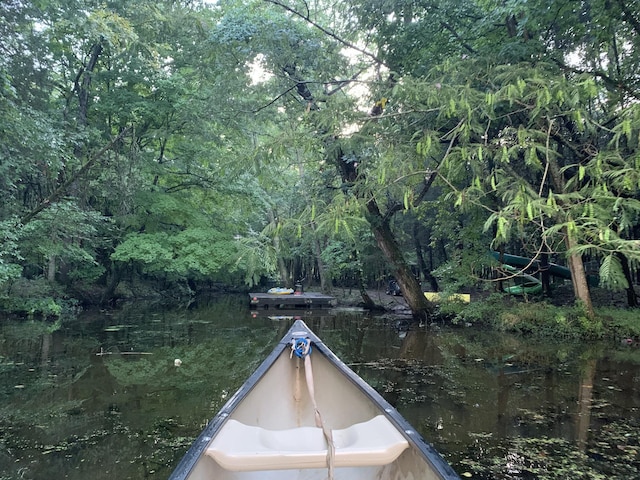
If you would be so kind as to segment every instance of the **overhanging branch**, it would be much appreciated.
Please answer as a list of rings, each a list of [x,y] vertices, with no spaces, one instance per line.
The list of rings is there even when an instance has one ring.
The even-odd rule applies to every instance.
[[[368,57],[380,65],[386,66],[382,60],[372,53],[340,37],[336,34],[328,30],[324,27],[309,18],[309,14],[305,15],[290,7],[282,3],[278,0],[265,0],[266,2],[271,3],[284,9],[294,15],[302,19],[328,36],[341,44],[358,52]]]
[[[70,179],[63,183],[50,195],[45,199],[34,209],[22,218],[22,224],[26,224],[42,211],[50,206],[61,198],[71,185],[87,173],[90,168],[109,150],[119,141],[120,141],[131,128],[127,127],[120,132],[118,136],[113,139],[106,145],[89,159]]]

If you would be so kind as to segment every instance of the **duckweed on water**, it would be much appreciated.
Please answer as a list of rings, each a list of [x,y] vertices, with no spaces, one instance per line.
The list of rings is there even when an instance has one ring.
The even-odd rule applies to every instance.
[[[572,443],[563,439],[546,437],[505,439],[497,444],[491,435],[471,434],[475,441],[470,448],[467,457],[460,462],[464,467],[473,472],[473,478],[479,479],[512,480],[520,479],[545,480],[563,480],[568,478],[580,480],[610,480],[640,478],[640,447],[637,427],[626,423],[614,422],[603,427],[598,441],[589,443],[582,450]]]
[[[610,477],[600,472],[592,465],[589,457],[572,446],[569,442],[559,439],[558,438],[515,438],[498,446],[490,447],[482,446],[482,442],[477,442],[475,450],[462,463],[474,472],[474,478],[484,479],[507,480],[523,479],[550,480],[578,479],[591,480],[605,480]]]
[[[3,324],[0,328],[0,448],[0,479],[66,478],[70,480],[166,477],[203,427],[287,330],[286,323],[246,318],[247,312],[221,302],[202,309],[96,315],[50,334],[45,326]],[[391,402],[445,457],[462,477],[481,480],[596,479],[640,479],[638,428],[640,347],[601,341],[592,346],[576,341],[533,341],[529,338],[471,328],[413,329],[400,337],[388,322],[357,316],[306,320],[328,346]],[[154,355],[120,355],[116,352],[150,352]],[[183,361],[179,369],[173,365],[177,357]],[[114,355],[96,356],[103,349]]]

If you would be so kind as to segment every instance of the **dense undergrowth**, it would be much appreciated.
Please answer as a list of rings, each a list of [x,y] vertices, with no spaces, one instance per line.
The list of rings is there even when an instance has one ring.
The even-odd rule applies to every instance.
[[[581,305],[554,305],[546,300],[523,301],[498,294],[493,294],[481,300],[465,304],[458,302],[444,303],[438,306],[438,317],[457,324],[481,326],[500,332],[507,332],[538,337],[545,337],[590,340],[609,338],[615,338],[623,342],[634,343],[640,342],[640,319],[639,310],[608,306],[596,307],[596,319],[589,319]]]

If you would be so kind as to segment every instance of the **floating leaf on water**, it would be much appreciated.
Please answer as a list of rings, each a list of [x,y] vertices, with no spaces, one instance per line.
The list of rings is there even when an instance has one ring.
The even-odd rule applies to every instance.
[[[117,325],[113,325],[105,328],[104,331],[107,332],[116,332],[125,329],[134,327],[132,326],[134,325],[119,324]]]

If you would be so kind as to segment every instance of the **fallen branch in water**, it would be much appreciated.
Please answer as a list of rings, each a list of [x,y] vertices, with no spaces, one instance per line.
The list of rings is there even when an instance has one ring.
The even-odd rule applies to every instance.
[[[154,353],[148,352],[108,352],[103,351],[96,353],[97,356],[112,355],[151,355]]]

